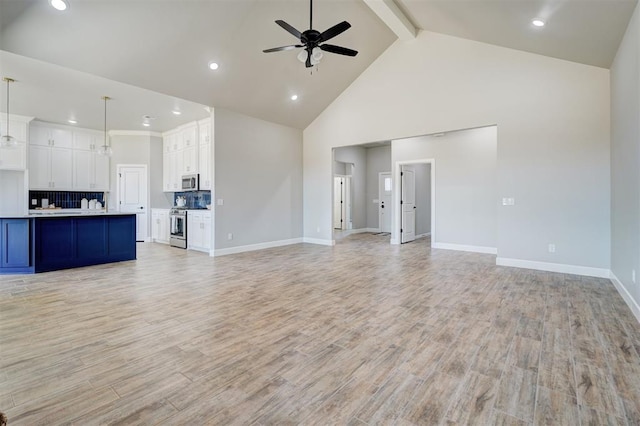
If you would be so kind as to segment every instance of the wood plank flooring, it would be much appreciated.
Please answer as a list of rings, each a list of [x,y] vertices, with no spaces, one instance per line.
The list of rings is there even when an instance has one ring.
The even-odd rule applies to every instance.
[[[249,424],[546,425],[640,425],[640,326],[608,280],[495,266],[495,257],[490,255],[430,249],[425,238],[403,246],[390,246],[386,237],[358,233],[344,238],[334,247],[296,245],[217,258],[156,244],[139,244],[137,261],[28,276],[0,276],[0,410],[7,414],[10,425],[96,424],[151,425]]]

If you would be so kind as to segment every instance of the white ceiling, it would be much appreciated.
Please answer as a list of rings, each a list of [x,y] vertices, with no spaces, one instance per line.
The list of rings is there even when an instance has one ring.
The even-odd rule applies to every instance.
[[[6,52],[0,56],[0,74],[18,80],[11,88],[11,112],[24,115],[34,115],[45,121],[64,122],[75,113],[82,127],[101,128],[103,109],[100,96],[107,94],[115,99],[110,103],[110,129],[163,131],[207,113],[202,105],[226,108],[255,117],[303,129],[323,110],[397,38],[362,0],[315,0],[314,5],[314,28],[322,31],[343,20],[349,21],[353,27],[330,42],[358,50],[356,58],[327,54],[312,75],[296,58],[297,51],[263,54],[262,49],[296,43],[296,39],[274,23],[275,19],[283,19],[301,31],[308,28],[308,0],[68,0],[71,8],[62,13],[51,8],[46,0],[0,0],[0,49]],[[399,7],[416,27],[605,68],[610,66],[637,0],[396,0]],[[532,28],[530,20],[538,16],[549,22],[543,29]],[[141,117],[145,114],[157,117],[150,128],[141,127]],[[178,118],[169,113],[178,103],[185,113]],[[218,62],[221,68],[214,72],[206,68],[210,60]],[[2,87],[0,102],[4,103],[6,90]],[[289,99],[294,92],[300,98],[294,102]]]

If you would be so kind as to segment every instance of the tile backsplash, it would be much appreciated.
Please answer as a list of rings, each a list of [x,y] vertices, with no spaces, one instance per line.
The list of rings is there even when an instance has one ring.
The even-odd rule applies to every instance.
[[[29,191],[29,209],[34,209],[42,206],[42,200],[47,199],[49,204],[55,204],[55,207],[81,209],[81,201],[84,197],[88,200],[95,199],[104,205],[104,192],[81,192],[59,191]],[[36,199],[36,205],[32,205],[32,200]]]
[[[176,206],[176,201],[177,197],[181,196],[185,197],[186,201],[186,207],[190,209],[205,209],[207,204],[211,204],[211,191],[191,191],[187,192],[178,192],[174,193],[173,205]]]

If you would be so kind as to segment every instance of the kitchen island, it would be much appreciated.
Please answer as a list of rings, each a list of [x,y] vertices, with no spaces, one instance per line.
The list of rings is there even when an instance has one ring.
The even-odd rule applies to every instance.
[[[21,216],[12,216],[0,217],[0,274],[28,274],[123,261],[136,259],[136,215],[132,213],[59,213],[53,214],[32,214]]]

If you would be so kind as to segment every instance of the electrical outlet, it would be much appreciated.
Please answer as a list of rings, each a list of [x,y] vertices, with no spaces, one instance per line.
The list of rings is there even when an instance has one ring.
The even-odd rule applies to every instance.
[[[37,205],[37,199],[32,199],[31,202],[32,205]]]
[[[320,228],[318,225],[317,229],[317,233],[320,233]]]
[[[233,239],[233,235],[232,233],[228,233],[228,240],[232,240]]]
[[[548,252],[551,253],[555,253],[556,249],[556,248],[555,244],[552,243],[548,245]]]
[[[635,269],[633,270],[632,271],[632,282],[635,283],[636,283],[636,273]]]

